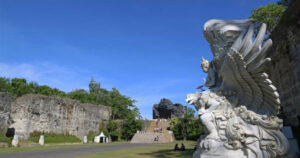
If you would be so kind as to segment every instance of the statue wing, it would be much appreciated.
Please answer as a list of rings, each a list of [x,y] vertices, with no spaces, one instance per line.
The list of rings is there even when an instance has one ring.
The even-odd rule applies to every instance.
[[[266,25],[264,24],[262,25],[258,34],[254,42],[252,42],[253,39],[254,25],[250,23],[248,30],[244,30],[236,39],[229,50],[229,52],[224,55],[223,61],[220,68],[220,72],[219,77],[221,77],[222,81],[221,89],[226,90],[231,90],[235,92],[238,97],[240,102],[239,104],[246,105],[250,109],[259,113],[264,114],[277,114],[279,110],[280,106],[280,102],[279,95],[276,88],[272,83],[272,82],[269,78],[268,74],[264,72],[264,68],[271,60],[266,54],[272,44],[271,38],[264,43],[264,39],[266,30]]]
[[[239,99],[239,105],[246,105],[248,109],[250,109],[261,114],[271,113],[272,114],[277,114],[280,107],[280,102],[279,95],[276,88],[272,83],[267,73],[264,72],[264,67],[272,60],[266,56],[268,50],[271,46],[272,42],[270,39],[264,43],[264,39],[266,30],[266,24],[262,25],[258,34],[254,42],[253,43],[254,26],[251,20],[219,20],[213,19],[205,23],[204,28],[204,36],[210,44],[214,57],[213,64],[214,64],[216,73],[218,74],[216,82],[215,88],[224,91],[226,96],[231,95],[230,92],[236,92],[236,95]]]

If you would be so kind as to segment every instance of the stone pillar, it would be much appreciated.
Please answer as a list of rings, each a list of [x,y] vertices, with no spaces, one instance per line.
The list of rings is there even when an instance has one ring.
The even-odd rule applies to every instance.
[[[84,144],[87,144],[88,142],[87,136],[84,136],[83,141]]]
[[[39,144],[43,146],[44,144],[44,135],[41,135],[39,140]]]
[[[18,139],[18,135],[14,135],[14,137],[12,141],[12,146],[14,147],[18,147],[19,142]]]
[[[99,136],[95,136],[94,141],[96,143],[100,143],[100,137]]]

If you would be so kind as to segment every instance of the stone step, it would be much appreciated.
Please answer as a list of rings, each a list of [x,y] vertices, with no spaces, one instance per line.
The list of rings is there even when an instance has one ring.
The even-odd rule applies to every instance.
[[[131,143],[166,143],[173,142],[174,140],[174,136],[172,132],[167,130],[167,129],[169,126],[169,122],[165,120],[159,121],[158,125],[156,125],[156,120],[154,120],[150,122],[149,125],[145,131],[136,133],[133,138],[132,137]],[[163,130],[160,132],[155,132],[156,127]],[[158,141],[154,141],[157,136],[159,137]]]
[[[172,138],[172,134],[164,133],[136,133],[133,138],[132,137],[131,143],[167,143],[172,142],[174,141],[170,138]],[[158,141],[154,141],[157,136],[159,137]]]

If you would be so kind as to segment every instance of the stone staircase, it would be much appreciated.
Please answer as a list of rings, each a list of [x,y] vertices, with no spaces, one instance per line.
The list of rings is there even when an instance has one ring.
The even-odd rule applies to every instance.
[[[173,142],[174,140],[174,135],[172,131],[167,130],[169,123],[167,120],[163,119],[158,122],[158,125],[156,125],[157,120],[152,120],[149,125],[145,131],[137,131],[137,132],[134,136],[131,141],[131,143],[166,143]],[[155,141],[156,136],[157,137],[159,138],[158,141]],[[159,132],[158,129],[161,129]]]

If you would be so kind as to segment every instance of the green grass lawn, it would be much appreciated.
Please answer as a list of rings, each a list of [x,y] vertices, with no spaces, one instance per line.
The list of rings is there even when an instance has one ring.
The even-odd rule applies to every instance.
[[[66,145],[57,145],[45,146],[41,146],[25,147],[18,147],[4,148],[0,148],[0,153],[9,153],[14,152],[31,151],[41,150],[58,149],[69,148],[80,147],[84,147],[96,145],[98,146],[99,145],[112,145],[117,144],[119,143],[114,143],[104,144],[100,143],[102,144],[82,144]]]
[[[78,147],[78,144],[77,146],[73,145],[71,147],[71,145],[69,146],[43,146],[27,147],[18,147],[4,148],[0,148],[0,153],[7,153],[16,152],[29,151],[44,150],[52,149],[65,148]]]
[[[163,144],[154,144],[149,146],[132,148],[128,149],[121,150],[101,153],[97,154],[93,154],[79,157],[76,158],[113,158],[166,158],[185,158],[192,157],[193,152],[194,152],[193,148],[196,143],[191,141],[183,142],[184,143],[186,147],[186,151],[173,151],[174,145],[177,143],[181,146],[182,141],[177,141],[173,143]],[[109,145],[114,145],[122,143],[123,142],[113,142],[115,143],[103,144],[87,144],[65,145],[57,145],[45,146],[23,147],[1,148],[0,153],[20,152],[25,151],[47,150],[52,149],[72,148],[77,147],[84,147],[98,145],[104,146]]]
[[[57,134],[50,133],[46,133],[44,134],[45,144],[58,143],[76,143],[81,142],[81,140],[75,136],[71,135]],[[34,132],[30,134],[30,138],[27,140],[33,142],[38,143],[39,139],[42,134],[41,132]]]
[[[10,138],[0,135],[0,142],[4,142],[9,143],[11,142],[11,138]]]
[[[184,143],[186,147],[186,151],[173,151],[174,146],[177,142],[178,143],[180,148],[181,141],[178,141],[174,143],[162,144],[154,144],[150,146],[144,147],[140,147],[127,149],[116,151],[106,152],[97,154],[93,154],[84,156],[76,157],[77,158],[188,158],[192,157],[192,155],[194,151],[193,149],[196,142],[184,142]]]

